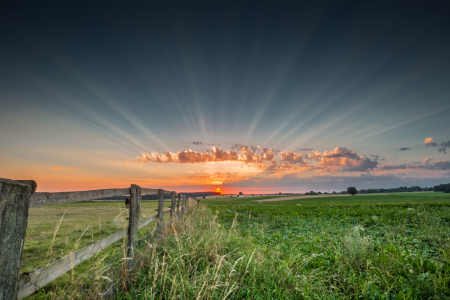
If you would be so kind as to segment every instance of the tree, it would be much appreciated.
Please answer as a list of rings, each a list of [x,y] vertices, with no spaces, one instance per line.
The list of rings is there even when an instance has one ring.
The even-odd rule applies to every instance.
[[[351,195],[353,196],[358,193],[356,188],[354,187],[348,187],[347,189],[347,193],[349,194],[353,194]]]
[[[239,195],[243,195],[243,193],[241,192],[239,192]]]

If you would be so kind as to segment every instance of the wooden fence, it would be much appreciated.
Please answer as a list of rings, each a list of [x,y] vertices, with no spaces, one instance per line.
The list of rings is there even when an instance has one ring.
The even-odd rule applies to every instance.
[[[195,205],[196,200],[175,192],[158,189],[142,188],[132,183],[131,188],[94,190],[88,191],[52,193],[35,193],[36,187],[36,182],[31,180],[22,180],[16,181],[0,178],[0,300],[22,299],[32,294],[84,261],[97,254],[106,247],[121,239],[127,237],[127,247],[126,252],[127,266],[130,270],[134,266],[136,254],[137,230],[153,221],[157,220],[157,234],[161,232],[163,216],[169,213],[171,222],[173,221],[176,212],[183,213],[188,207],[187,202],[192,200]],[[127,229],[118,231],[46,266],[20,275],[20,271],[29,207],[33,207],[72,202],[77,202],[124,195],[130,195],[129,224]],[[158,194],[158,205],[157,214],[139,222],[142,194]],[[171,195],[171,211],[163,212],[165,195]]]

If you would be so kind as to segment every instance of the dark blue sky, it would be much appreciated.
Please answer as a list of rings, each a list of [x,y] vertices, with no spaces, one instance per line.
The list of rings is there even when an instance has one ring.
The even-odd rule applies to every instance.
[[[423,144],[425,138],[432,137],[438,146],[450,139],[450,2],[313,1],[309,3],[297,1],[157,1],[128,3],[83,1],[2,3],[0,10],[0,112],[1,138],[0,162],[8,167],[0,175],[7,178],[12,171],[33,176],[49,166],[60,166],[98,172],[98,176],[113,169],[113,162],[132,161],[143,153],[179,152],[190,148],[202,153],[211,145],[192,145],[193,141],[218,145],[228,151],[233,144],[263,146],[284,152],[331,151],[337,147],[345,147],[369,158],[379,156],[377,168],[359,169],[374,176],[387,175],[380,168],[382,164],[411,165],[393,177],[445,180],[448,169],[430,174],[410,166],[427,158],[437,161],[449,160],[447,155]],[[286,173],[277,168],[277,176],[265,171],[246,176],[257,178],[282,178]],[[349,169],[316,171],[335,177]],[[296,178],[312,175],[303,169],[288,173]],[[326,163],[316,160],[322,166],[349,167],[345,162]],[[221,167],[211,167],[218,172],[233,174],[238,172]],[[34,164],[32,170],[16,167],[25,161]],[[183,172],[192,171],[200,176],[205,170],[192,170],[189,163]],[[146,163],[149,172],[165,172]],[[249,180],[233,184],[252,185]],[[235,175],[224,175],[225,183]],[[172,170],[163,177],[171,180]]]

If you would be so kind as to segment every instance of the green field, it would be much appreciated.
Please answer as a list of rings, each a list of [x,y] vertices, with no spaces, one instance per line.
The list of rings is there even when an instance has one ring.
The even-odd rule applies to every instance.
[[[202,204],[193,214],[190,223],[183,224],[184,230],[175,237],[169,236],[154,248],[154,252],[126,290],[117,294],[118,299],[168,299],[177,296],[181,299],[450,299],[450,194],[428,192],[418,193],[376,194],[329,198],[312,198],[275,202],[257,202],[263,198],[199,199]]]
[[[212,199],[200,199],[200,204],[175,223],[165,234],[165,238],[152,242],[146,255],[139,266],[116,292],[115,299],[446,299],[450,298],[450,194],[428,192],[414,193],[376,194],[320,198],[308,198],[301,196],[293,200],[261,202],[274,196]],[[107,250],[77,267],[72,274],[68,273],[30,298],[37,299],[85,299],[87,295],[77,292],[80,281],[94,273],[99,275],[89,281],[87,288],[97,292],[88,294],[91,299],[98,299],[99,292],[109,283],[100,275],[109,258],[124,249],[119,241]],[[91,220],[89,224],[96,224],[101,211],[109,211],[109,230],[115,231],[115,220],[119,211],[116,204],[81,203],[61,205],[59,212],[45,222],[42,215],[35,214],[37,228],[44,228],[43,223],[49,223],[46,244],[39,253],[47,254],[54,230],[68,205],[78,214],[69,228],[73,227],[70,240],[75,242],[86,228],[74,227],[81,216]],[[92,225],[98,231],[84,240],[86,244],[101,236],[97,226]],[[60,245],[64,250],[64,235],[57,234],[54,245]],[[153,214],[155,203],[148,203],[147,214]],[[140,235],[147,233],[155,226],[150,225]],[[66,213],[59,230],[63,228]]]

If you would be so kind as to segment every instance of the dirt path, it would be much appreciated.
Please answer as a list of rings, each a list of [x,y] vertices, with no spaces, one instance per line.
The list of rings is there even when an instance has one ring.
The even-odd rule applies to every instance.
[[[309,198],[315,198],[332,197],[336,197],[349,196],[351,195],[344,194],[342,195],[320,195],[304,196],[298,195],[300,196],[284,197],[280,197],[267,199],[261,200],[255,200],[253,201],[266,202],[274,202],[292,200],[299,200]]]

